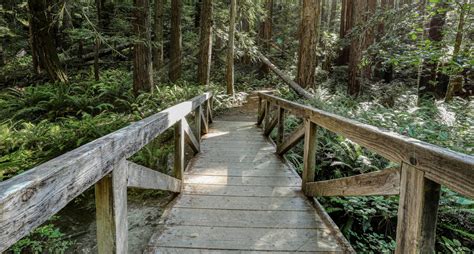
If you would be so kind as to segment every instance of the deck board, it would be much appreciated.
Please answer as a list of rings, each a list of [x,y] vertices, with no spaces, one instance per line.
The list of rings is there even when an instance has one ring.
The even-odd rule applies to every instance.
[[[250,122],[215,121],[208,134],[204,136],[201,145],[201,152],[193,159],[184,176],[182,193],[176,199],[160,221],[160,230],[153,235],[145,253],[263,253],[267,252],[288,253],[300,252],[323,253],[341,253],[345,249],[332,233],[330,226],[323,222],[312,205],[301,192],[301,180],[298,175],[291,171],[279,157],[275,155],[275,149],[271,143],[265,139],[260,129]]]

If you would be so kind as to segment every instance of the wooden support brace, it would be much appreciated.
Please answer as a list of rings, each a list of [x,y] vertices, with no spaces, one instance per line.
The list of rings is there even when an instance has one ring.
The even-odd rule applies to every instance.
[[[303,139],[305,134],[305,128],[304,123],[303,125],[299,127],[292,133],[289,136],[286,140],[284,140],[282,144],[278,145],[277,150],[277,154],[281,156],[287,152],[296,145],[299,141]]]
[[[268,126],[270,121],[271,115],[271,106],[270,101],[266,100],[265,103],[265,112],[263,122],[263,128],[266,129],[267,129]]]
[[[424,177],[425,173],[413,166],[407,163],[402,163],[401,175],[400,196],[398,213],[396,247],[395,253],[401,254],[408,253],[434,253],[437,213],[440,194],[440,185]]]
[[[195,132],[195,136],[199,144],[200,144],[201,138],[201,130],[202,122],[201,124],[202,105],[199,105],[194,111],[194,116]]]
[[[316,161],[315,154],[316,156],[317,138],[317,125],[312,122],[308,119],[305,119],[304,122],[305,127],[304,146],[303,166],[302,181],[302,190],[306,195],[306,187],[308,182],[313,182],[315,177],[315,165]]]
[[[177,179],[181,180],[183,179],[184,171],[184,143],[185,139],[184,137],[185,135],[183,126],[184,118],[183,118],[175,124],[174,131],[174,146],[175,150],[174,157],[174,174]]]
[[[207,102],[208,119],[208,123],[211,124],[213,121],[212,109],[213,107],[213,97],[211,96]]]
[[[202,125],[201,126],[201,130],[202,134],[207,134],[208,132],[208,123],[206,118],[203,113],[202,115],[201,113],[201,121]]]
[[[359,196],[382,195],[399,195],[400,177],[400,169],[396,168],[390,168],[378,171],[359,175],[324,181],[310,182],[306,184],[306,195],[311,196]]]
[[[263,103],[261,98],[259,98],[259,106],[258,110],[259,109],[257,121],[257,124],[259,127],[262,123],[265,117],[266,111],[265,103],[264,102]]]
[[[182,181],[170,176],[135,163],[128,161],[126,161],[128,169],[128,177],[127,186],[136,188],[147,189],[162,190],[176,192],[180,192],[181,190]]]
[[[184,128],[185,138],[186,142],[189,144],[195,153],[199,153],[200,151],[200,147],[199,143],[191,129],[185,118],[183,118],[182,122],[181,120],[182,126],[183,130]]]
[[[264,135],[267,136],[269,136],[271,133],[273,129],[274,129],[278,122],[278,116],[276,116],[267,124],[269,125],[265,125]]]
[[[98,253],[128,253],[128,233],[127,210],[127,170],[128,168],[125,160],[121,160],[114,168],[111,174],[107,175],[95,184],[96,209],[97,239]]]
[[[285,113],[284,108],[283,108],[279,106],[278,109],[278,126],[277,131],[278,129],[276,141],[277,145],[281,145],[282,141],[283,143],[284,131],[284,119]]]

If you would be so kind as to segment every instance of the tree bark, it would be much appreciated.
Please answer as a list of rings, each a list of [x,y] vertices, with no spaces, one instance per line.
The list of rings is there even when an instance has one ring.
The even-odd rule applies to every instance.
[[[210,73],[211,62],[212,50],[212,0],[202,0],[201,12],[200,29],[200,50],[199,54],[198,77],[198,82],[203,85],[209,85]]]
[[[236,0],[231,0],[230,13],[230,20],[228,37],[227,56],[226,80],[227,88],[227,94],[233,96],[234,94],[234,44],[235,22],[237,9],[237,5]]]
[[[342,2],[341,13],[340,34],[340,38],[343,39],[347,39],[348,34],[352,30],[353,26],[353,17],[352,19],[353,11],[353,6],[355,1],[347,0],[343,0]],[[350,45],[348,44],[344,44],[343,49],[340,54],[336,62],[337,65],[346,65],[349,63]],[[366,0],[361,0],[364,1]]]
[[[170,51],[170,62],[169,77],[172,82],[176,82],[181,76],[182,61],[181,60],[182,48],[181,25],[181,11],[182,5],[181,0],[171,0],[171,28]]]
[[[350,46],[349,63],[348,95],[357,96],[360,92],[361,83],[360,79],[361,75],[360,76],[361,69],[360,71],[359,65],[361,61],[362,52],[362,45],[363,35],[353,35]],[[362,0],[360,1],[353,1],[352,8],[352,13],[353,25],[356,26],[362,24],[364,20],[364,12],[367,7],[367,0]]]
[[[202,1],[204,0],[196,0],[195,6],[194,21],[194,27],[196,28],[200,28],[201,17],[202,11],[201,12],[202,5]]]
[[[39,74],[44,70],[48,75],[51,80],[63,82],[64,83],[68,81],[68,77],[60,65],[59,59],[50,27],[52,23],[52,19],[50,11],[51,7],[48,0],[28,0],[28,5],[31,17],[30,18],[30,30],[33,61],[34,68],[36,73]]]
[[[314,83],[316,63],[316,53],[317,33],[318,29],[316,26],[319,18],[321,5],[320,0],[302,0],[302,8],[300,25],[299,30],[299,48],[298,53],[297,74],[296,78],[298,83],[304,88],[311,87]]]
[[[424,59],[421,70],[420,75],[419,81],[418,94],[419,98],[424,99],[444,98],[447,88],[444,84],[444,82],[440,82],[437,80],[438,76],[438,65],[439,61],[431,59]],[[435,49],[440,49],[442,45],[439,44],[442,42],[443,36],[443,31],[444,25],[446,21],[447,8],[447,4],[445,1],[441,1],[436,3],[434,9],[435,13],[432,17],[429,24],[428,39],[432,42]]]
[[[154,7],[155,7],[154,20],[154,40],[153,40],[155,44],[153,48],[153,68],[156,70],[160,70],[163,65],[164,60],[163,41],[163,13],[164,15],[163,7],[166,1],[167,0],[155,0]]]
[[[375,41],[375,26],[369,26],[366,31],[364,35],[363,42],[363,46],[362,51],[364,51],[368,49]],[[377,0],[367,0],[367,6],[366,11],[364,14],[364,22],[368,24],[370,19],[375,13],[377,6]],[[371,63],[369,65],[364,67],[363,72],[363,78],[366,79],[370,79],[372,75]]]
[[[153,89],[153,85],[151,43],[150,7],[149,0],[134,0],[135,7],[134,12],[133,29],[138,41],[134,42],[133,57],[133,90],[136,95],[142,91],[145,92],[151,92]]]
[[[331,2],[331,9],[329,21],[328,27],[330,31],[335,31],[335,25],[334,25],[337,13],[337,2],[339,1],[333,0]]]
[[[272,38],[272,29],[273,7],[273,0],[265,0],[265,9],[267,13],[265,20],[261,23],[260,30],[260,38],[262,47],[267,54],[270,49]],[[270,70],[267,65],[263,64],[262,64],[260,68],[260,71],[265,74],[268,74]]]

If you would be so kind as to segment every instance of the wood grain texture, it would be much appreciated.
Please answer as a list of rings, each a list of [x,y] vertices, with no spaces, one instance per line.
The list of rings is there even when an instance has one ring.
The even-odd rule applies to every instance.
[[[183,118],[175,124],[174,129],[174,162],[173,167],[174,171],[174,175],[177,179],[182,180],[183,178],[185,165],[184,156],[185,133],[184,131],[183,122],[186,120]]]
[[[392,161],[400,164],[403,162],[412,165],[425,172],[425,177],[438,183],[444,185],[457,192],[470,198],[474,198],[474,157],[469,155],[456,152],[414,139],[349,119],[330,113],[263,93],[259,93],[259,96],[268,101],[284,108],[294,115],[304,118],[309,118],[313,122],[320,126],[345,137],[379,154]]]
[[[305,129],[304,142],[303,171],[302,174],[302,190],[306,195],[307,187],[307,182],[313,182],[315,177],[316,157],[317,136],[316,130],[317,132],[317,125],[307,119],[305,119],[304,122]]]
[[[176,105],[140,121],[100,138],[29,170],[24,173],[6,181],[0,183],[0,252],[4,250],[55,214],[69,202],[107,175],[118,162],[133,155],[157,136],[172,126],[184,116],[190,113],[197,107],[210,98],[210,92]]]
[[[194,111],[194,121],[195,131],[194,133],[200,148],[201,136],[201,130],[202,122],[201,124],[202,105],[199,105]]]
[[[195,153],[199,153],[200,151],[200,145],[191,128],[185,118],[184,117],[181,123],[185,136],[185,140],[190,146]]]
[[[298,127],[288,136],[286,140],[283,141],[283,143],[277,146],[277,154],[281,156],[283,155],[296,145],[299,141],[303,139],[305,134],[305,127],[303,124],[302,126]]]
[[[323,181],[313,182],[307,183],[306,192],[307,196],[359,196],[382,195],[399,195],[400,177],[400,169],[394,168],[348,177]]]
[[[128,187],[147,189],[164,190],[166,191],[179,192],[181,191],[181,180],[175,178],[162,173],[137,164],[129,161],[126,162],[128,169],[128,181],[127,183]]]
[[[128,166],[124,159],[123,161],[119,162],[110,175],[104,177],[95,184],[97,236],[97,247],[99,253],[128,253],[128,232],[127,209],[127,176]]]
[[[268,125],[265,126],[264,134],[265,136],[269,136],[271,133],[273,129],[274,129],[278,122],[278,116],[274,116],[269,122]],[[277,113],[278,115],[278,112]]]

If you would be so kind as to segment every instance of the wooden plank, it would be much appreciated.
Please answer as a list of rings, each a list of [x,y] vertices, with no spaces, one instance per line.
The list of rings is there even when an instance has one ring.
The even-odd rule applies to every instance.
[[[257,125],[260,126],[262,125],[260,124],[262,124],[265,117],[266,111],[265,103],[261,103],[263,104],[259,107],[263,108],[260,110],[262,111],[258,113]]]
[[[292,197],[301,196],[300,187],[292,187],[270,186],[248,186],[243,185],[239,186],[206,185],[207,184],[184,184],[182,193],[188,194],[203,195],[226,196],[234,196],[257,197]]]
[[[302,186],[302,191],[306,194],[306,183],[314,181],[315,175],[316,152],[317,140],[317,127],[314,123],[307,119],[305,119],[304,122],[305,129],[304,152],[303,161]]]
[[[400,175],[400,171],[397,167],[383,170],[349,177],[347,177],[324,181],[312,182],[306,183],[306,195],[311,196],[359,196],[382,195],[399,195]]]
[[[258,97],[258,101],[257,116],[257,121],[256,125],[259,126],[260,126],[263,119],[263,115],[264,109],[262,101],[262,98],[260,97]]]
[[[241,185],[264,186],[272,186],[295,187],[302,185],[299,177],[295,176],[291,177],[283,177],[279,176],[273,177],[237,177],[217,176],[195,175],[185,175],[183,180],[185,184],[203,184],[224,185],[228,186],[233,185]]]
[[[293,114],[303,118],[308,117],[316,124],[345,137],[377,153],[394,162],[400,163],[404,162],[412,165],[425,172],[425,177],[446,186],[455,191],[470,198],[474,198],[474,156],[459,153],[395,133],[349,119],[340,116],[263,93],[258,93],[262,98],[284,108]]]
[[[213,249],[242,250],[269,251],[289,251],[293,252],[300,251],[334,251],[341,250],[338,244],[329,233],[329,231],[324,229],[277,229],[253,228],[250,230],[246,228],[226,227],[205,227],[183,226],[174,226],[166,232],[160,235],[153,236],[150,242],[150,246],[171,247],[176,247],[180,248],[187,247]]]
[[[211,96],[207,102],[206,105],[207,105],[208,117],[208,122],[209,124],[213,123],[213,114],[212,110],[213,106],[213,97]]]
[[[276,117],[272,118],[268,124],[268,125],[265,126],[264,134],[265,136],[269,136],[271,133],[273,129],[274,129],[278,122],[278,116],[274,116]]]
[[[184,194],[179,197],[173,207],[186,208],[215,209],[240,210],[256,210],[263,211],[261,210],[298,211],[311,211],[313,210],[311,206],[305,198],[301,196],[297,197],[273,196],[275,197],[256,197],[232,196],[194,195]]]
[[[192,149],[195,153],[199,153],[200,151],[200,145],[193,132],[186,120],[184,117],[182,121],[181,120],[182,127],[184,131],[185,137],[186,142],[190,145]]]
[[[174,106],[98,139],[53,159],[6,181],[0,182],[0,253],[36,227],[40,225],[61,209],[69,202],[107,175],[118,162],[124,158],[128,158],[170,127],[209,98],[210,92]]]
[[[265,111],[263,127],[265,130],[268,126],[270,121],[271,115],[271,106],[270,101],[266,100],[265,100]]]
[[[220,253],[227,254],[254,254],[271,253],[275,253],[275,251],[246,251],[238,250],[216,249],[212,250],[195,248],[183,248],[171,247],[173,248],[167,247],[149,247],[143,252],[149,254],[179,254],[183,253],[194,254],[222,254]],[[345,253],[342,251],[307,251],[309,252],[302,251],[298,251],[298,253],[305,253],[336,254]],[[278,254],[292,254],[295,252],[289,252],[279,251]]]
[[[326,228],[325,226],[313,210],[299,211],[286,211],[270,210],[266,211],[244,210],[214,209],[184,208],[180,208],[174,207],[171,211],[169,216],[162,222],[169,225],[192,226],[219,227],[254,228],[294,229],[305,229]]]
[[[429,253],[429,250],[433,250],[435,237],[437,208],[440,194],[439,187],[432,188],[432,183],[427,183],[424,177],[424,172],[408,164],[402,163],[401,175],[400,198],[399,204],[397,226],[397,244],[395,252],[399,254],[406,253]],[[427,204],[427,202],[434,203],[436,204]],[[428,230],[433,232],[427,232]]]
[[[183,178],[185,165],[184,156],[184,145],[185,135],[183,126],[184,118],[183,119],[176,123],[174,129],[174,174],[177,179],[182,180]]]
[[[125,161],[121,161],[114,169],[111,174],[101,179],[95,186],[97,229],[97,243],[98,253],[128,253],[128,232],[127,209],[127,172],[128,168]]]
[[[287,139],[281,144],[277,146],[277,154],[281,156],[283,155],[296,145],[299,141],[303,139],[305,134],[305,126],[303,125],[299,127],[293,132],[293,133],[289,135]]]
[[[175,178],[157,171],[148,168],[138,164],[128,161],[126,162],[128,169],[128,179],[127,186],[137,188],[148,189],[163,190],[175,192],[181,192],[181,180]]]
[[[201,121],[202,125],[201,126],[201,130],[202,134],[207,134],[209,130],[208,123],[208,122],[205,116],[203,115],[205,114],[201,114]]]
[[[201,138],[201,134],[202,136],[201,129],[202,123],[201,123],[202,105],[199,105],[194,111],[194,115],[195,133],[195,137],[196,137],[199,144],[200,146]]]
[[[281,145],[283,141],[284,133],[284,119],[285,113],[284,108],[283,108],[279,106],[278,109],[278,128],[276,141],[277,145]]]
[[[295,176],[286,166],[279,164],[259,164],[257,165],[245,163],[244,165],[238,164],[227,164],[223,165],[220,163],[209,163],[201,162],[193,164],[192,169],[184,174],[187,175],[199,175],[222,176],[258,176],[262,177],[271,176]]]

